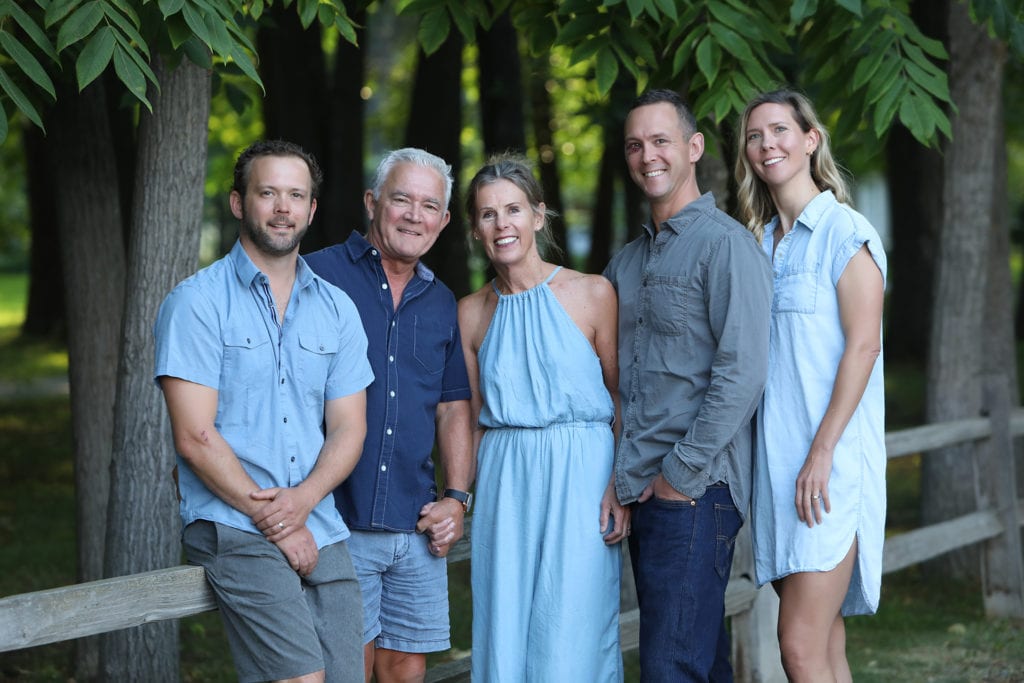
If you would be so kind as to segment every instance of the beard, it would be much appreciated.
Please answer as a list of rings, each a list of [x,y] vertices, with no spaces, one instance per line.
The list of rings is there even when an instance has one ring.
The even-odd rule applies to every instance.
[[[287,255],[295,250],[308,230],[308,223],[295,231],[289,236],[275,236],[267,229],[253,221],[244,211],[241,222],[242,229],[257,249],[268,256],[279,257]],[[291,226],[296,223],[289,218],[287,225]]]

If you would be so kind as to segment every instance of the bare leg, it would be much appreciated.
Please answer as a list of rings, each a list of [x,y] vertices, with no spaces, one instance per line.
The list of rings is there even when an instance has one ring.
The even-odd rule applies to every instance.
[[[808,572],[792,574],[776,582],[775,586],[780,598],[778,633],[784,669],[790,681],[797,683],[831,683],[849,679],[849,670],[845,655],[845,631],[840,612],[850,581],[856,556],[856,539],[846,556],[835,569],[828,572]]]
[[[374,641],[372,640],[364,645],[364,674],[366,683],[370,683],[373,672],[375,657],[375,648]]]
[[[381,648],[375,650],[375,662],[373,668],[377,683],[421,683],[425,680],[426,664],[426,654],[402,652]]]
[[[325,679],[325,674],[324,670],[320,670],[320,671],[305,675],[288,679],[284,679],[279,683],[323,683]]]

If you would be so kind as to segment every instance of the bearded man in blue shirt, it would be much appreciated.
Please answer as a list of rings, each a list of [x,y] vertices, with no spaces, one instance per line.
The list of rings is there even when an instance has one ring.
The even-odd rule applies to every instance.
[[[751,233],[718,209],[710,192],[701,196],[694,173],[705,146],[694,118],[676,92],[655,89],[639,97],[628,112],[625,128],[625,156],[630,175],[650,203],[651,217],[640,237],[626,245],[604,270],[619,294],[619,355],[622,426],[614,469],[616,491],[621,504],[632,504],[630,551],[639,600],[641,680],[654,683],[732,682],[728,636],[724,619],[724,597],[732,563],[734,542],[750,503],[752,472],[751,420],[765,385],[772,282],[769,262]]]
[[[253,144],[238,157],[230,199],[231,211],[240,221],[240,237],[228,255],[179,284],[163,301],[156,322],[156,378],[164,392],[177,452],[183,543],[189,562],[203,566],[218,603],[240,681],[294,680],[304,683],[361,681],[363,668],[357,616],[361,608],[358,585],[345,542],[349,534],[330,493],[350,473],[361,451],[365,430],[365,387],[374,379],[366,359],[366,339],[354,306],[344,293],[316,276],[298,256],[299,243],[313,218],[322,174],[314,159],[293,143],[270,141]]]
[[[318,275],[343,289],[357,305],[369,342],[369,359],[376,378],[367,391],[367,435],[362,456],[352,475],[335,492],[336,502],[353,534],[349,544],[363,595],[366,681],[375,673],[378,683],[423,681],[426,673],[426,653],[450,648],[445,554],[463,534],[463,516],[473,502],[468,490],[476,473],[470,426],[469,387],[457,321],[456,301],[452,293],[420,260],[450,220],[451,167],[439,157],[419,149],[407,148],[389,152],[379,164],[373,186],[363,197],[370,224],[366,236],[354,231],[346,242],[304,257]],[[436,438],[445,483],[439,497],[431,454]]]

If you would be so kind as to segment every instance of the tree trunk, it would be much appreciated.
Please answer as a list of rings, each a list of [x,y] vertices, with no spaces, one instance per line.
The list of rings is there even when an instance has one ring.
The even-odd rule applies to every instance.
[[[340,39],[336,49],[330,100],[332,129],[328,137],[329,153],[327,164],[332,171],[326,175],[322,195],[325,199],[319,203],[316,221],[327,245],[344,241],[353,230],[364,232],[366,225],[366,215],[362,197],[366,187],[363,174],[363,163],[365,128],[364,118],[365,108],[361,92],[364,82],[365,58],[363,49]],[[368,18],[365,8],[348,10],[356,25],[365,26]],[[365,44],[367,37],[366,29],[356,29],[360,44]]]
[[[453,31],[435,54],[426,57],[420,49],[406,137],[406,145],[424,149],[439,156],[452,165],[455,181],[450,205],[451,221],[447,228],[443,230],[434,246],[423,260],[454,293],[457,298],[470,292],[466,231],[461,204],[459,181],[461,174],[461,85],[463,40],[460,33]]]
[[[550,94],[546,88],[550,77],[549,55],[541,55],[530,59],[531,69],[528,79],[529,85],[531,124],[539,160],[538,169],[541,183],[547,207],[558,214],[549,223],[554,243],[563,251],[565,258],[556,260],[567,265],[571,260],[568,245],[567,227],[562,200],[560,179],[557,162],[558,156],[553,137],[553,114]]]
[[[79,582],[102,578],[103,570],[115,393],[125,282],[125,258],[116,170],[102,82],[97,81],[80,93],[70,84],[64,85],[48,121],[47,160],[50,166],[50,186],[59,193],[56,199],[60,255],[64,274],[76,497],[76,533]],[[89,680],[94,676],[99,662],[95,639],[78,643],[76,679]]]
[[[621,175],[620,169],[624,164],[622,150],[622,138],[621,129],[614,126],[605,126],[603,138],[604,148],[602,154],[594,201],[591,229],[590,252],[588,258],[587,272],[602,273],[612,255],[615,216],[613,212],[616,178]],[[625,182],[632,182],[627,178]]]
[[[922,147],[903,125],[896,125],[890,132],[886,148],[888,189],[891,201],[892,247],[890,251],[890,283],[891,291],[886,319],[885,355],[887,361],[902,361],[924,370],[925,358],[922,349],[928,348],[928,335],[931,325],[935,262],[940,223],[943,219],[943,167],[941,154],[936,150]]]
[[[140,122],[138,170],[133,217],[121,366],[119,370],[106,561],[106,576],[118,576],[172,566],[180,561],[179,522],[173,478],[174,454],[168,419],[162,397],[152,378],[154,347],[151,329],[161,300],[176,283],[196,269],[202,215],[211,73],[185,60],[171,70],[159,57],[153,62],[161,90],[151,89],[152,115],[144,114]],[[103,635],[101,663],[106,681],[178,681],[178,622],[166,621]]]
[[[886,146],[887,182],[891,204],[892,245],[889,251],[890,291],[886,314],[885,351],[886,360],[903,362],[925,371],[926,359],[922,350],[928,348],[928,334],[931,328],[935,261],[942,211],[943,166],[941,152],[921,145],[902,124],[897,123],[890,131]],[[913,0],[910,9],[912,18],[925,35],[948,44],[949,0]]]
[[[525,128],[522,105],[522,82],[517,33],[507,11],[496,19],[489,30],[477,29],[478,62],[479,66],[478,79],[481,127],[485,156],[508,151],[522,153],[526,152]]]
[[[35,126],[22,127],[22,137],[26,168],[26,181],[31,233],[28,298],[25,317],[21,330],[22,335],[34,337],[60,337],[65,333],[64,288],[59,251],[55,251],[59,244],[58,231],[57,202],[53,200],[53,178],[46,160],[46,142],[41,130]]]
[[[996,132],[1003,123],[994,104],[1001,98],[1002,71],[1006,59],[1003,47],[989,36],[986,27],[973,24],[963,3],[951,3],[949,15],[949,80],[951,94],[960,111],[953,121],[953,137],[944,156],[944,207],[937,262],[933,317],[928,358],[926,416],[930,422],[977,416],[982,408],[981,381],[986,348],[982,340],[987,334],[985,304],[989,283],[989,254],[996,166],[995,157]],[[937,451],[924,459],[921,482],[923,523],[929,524],[974,510],[972,445]],[[939,561],[945,573],[962,577],[979,575],[977,548],[959,551]]]
[[[307,29],[303,28],[294,6],[275,4],[268,7],[257,36],[260,74],[266,88],[266,96],[263,101],[263,115],[267,139],[283,139],[298,144],[318,160],[327,178],[334,176],[330,163],[327,131],[330,125],[329,94],[319,21],[315,22]],[[323,230],[335,219],[331,216],[337,203],[334,198],[321,195],[319,217],[309,229],[302,243],[302,251],[312,251],[329,245]]]

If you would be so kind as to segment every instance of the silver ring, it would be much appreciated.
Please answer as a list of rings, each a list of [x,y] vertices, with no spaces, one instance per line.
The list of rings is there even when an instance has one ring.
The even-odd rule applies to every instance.
[[[277,525],[280,530],[282,530],[286,527],[285,526],[283,522],[279,522]]]
[[[820,498],[819,494],[812,494],[811,499],[813,500],[817,500]]]

